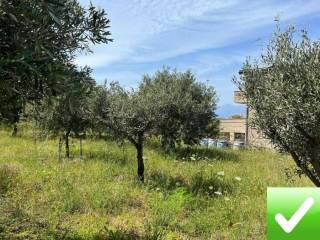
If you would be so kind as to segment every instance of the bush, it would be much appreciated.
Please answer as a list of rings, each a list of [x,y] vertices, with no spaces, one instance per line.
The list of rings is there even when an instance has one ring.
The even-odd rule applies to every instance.
[[[21,170],[21,168],[19,165],[15,164],[1,164],[0,167],[0,195],[6,194],[10,189],[14,188],[17,184],[18,183]]]

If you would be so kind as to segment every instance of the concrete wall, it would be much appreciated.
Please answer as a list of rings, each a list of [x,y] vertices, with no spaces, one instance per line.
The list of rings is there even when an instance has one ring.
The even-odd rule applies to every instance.
[[[235,138],[235,133],[240,133],[245,134],[246,132],[246,119],[220,119],[219,128],[220,133],[229,133],[230,135],[230,139],[228,139],[232,142],[234,142]]]
[[[269,140],[265,138],[262,134],[255,129],[249,126],[251,125],[249,124],[248,131],[248,145],[257,148],[264,148],[273,149],[274,147]],[[250,123],[250,120],[254,114],[254,111],[250,110],[249,111],[248,115],[249,123]]]
[[[254,129],[249,127],[248,132],[248,145],[253,147],[256,148],[265,148],[272,149],[274,148],[270,141],[262,136],[263,135]]]
[[[263,148],[274,149],[274,147],[268,139],[267,139],[260,133],[256,130],[254,128],[250,127],[250,120],[254,114],[254,111],[250,110],[247,110],[247,117],[249,124],[247,130],[247,137],[246,135],[247,140],[248,141],[246,141],[248,145],[257,148]],[[246,101],[241,91],[235,91],[234,94],[234,99],[235,103],[244,104],[246,104]]]

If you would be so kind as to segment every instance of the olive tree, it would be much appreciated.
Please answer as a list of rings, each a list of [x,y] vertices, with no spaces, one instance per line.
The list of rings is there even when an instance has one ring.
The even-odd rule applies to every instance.
[[[219,119],[215,118],[211,120],[207,126],[205,130],[205,136],[208,137],[213,138],[217,138],[219,135],[219,126],[220,122]]]
[[[86,130],[90,125],[92,117],[92,113],[90,107],[90,100],[92,96],[92,91],[95,85],[95,81],[90,76],[90,69],[85,68],[81,70],[74,69],[68,76],[68,81],[65,85],[64,91],[56,97],[47,98],[39,107],[38,115],[36,117],[41,126],[46,132],[61,136],[63,136],[65,143],[66,157],[70,158],[69,141],[70,133],[80,137],[80,135],[85,133]]]
[[[100,110],[98,118],[104,121],[106,128],[110,132],[118,139],[126,139],[136,147],[137,159],[137,163],[138,167],[137,171],[138,179],[143,182],[144,180],[144,165],[143,152],[144,142],[146,138],[146,134],[152,130],[158,115],[154,107],[156,102],[156,95],[146,94],[139,88],[134,90],[127,91],[118,84],[116,83],[111,83],[109,87],[104,86],[106,94],[102,95],[105,99],[105,108]]]
[[[8,94],[2,96],[1,104],[9,103],[16,105],[10,108],[16,113],[25,105],[25,102],[32,102],[38,104],[40,100],[45,96],[56,96],[63,88],[63,84],[69,68],[68,64],[75,59],[75,55],[82,51],[90,52],[90,44],[108,43],[110,40],[109,21],[104,10],[101,10],[91,5],[87,8],[82,7],[77,0],[41,0],[37,1],[27,0],[1,0],[0,5],[0,80],[0,93],[4,92]],[[11,118],[12,112],[8,111],[8,108],[0,108],[1,119],[6,119]]]
[[[265,52],[255,61],[247,60],[243,67],[243,74],[240,78],[235,80],[239,87],[246,97],[248,105],[254,112],[252,123],[263,134],[271,140],[273,144],[281,150],[290,153],[299,169],[307,175],[316,186],[320,186],[320,76],[320,41],[314,41],[309,38],[307,32],[303,31],[299,35],[294,28],[292,27],[283,32],[278,29],[269,44]]]
[[[16,136],[18,131],[17,124],[20,120],[21,117],[23,113],[24,106],[24,102],[19,96],[16,92],[10,91],[8,89],[4,88],[0,88],[0,122],[4,123],[8,125],[13,126],[12,136]]]
[[[108,131],[109,126],[107,123],[106,119],[108,118],[110,99],[110,92],[107,85],[107,81],[104,85],[97,85],[93,90],[92,99],[91,97],[90,103],[90,107],[92,114],[91,124],[90,128],[91,128],[93,134],[97,134],[99,138],[101,138],[103,133],[107,131]]]
[[[208,125],[212,123],[216,120],[215,112],[217,100],[216,94],[213,88],[197,81],[194,75],[191,71],[181,72],[165,68],[157,72],[152,76],[145,75],[141,87],[142,90],[149,94],[157,96],[157,102],[154,103],[154,108],[156,108],[158,113],[158,118],[154,127],[154,133],[161,137],[162,146],[166,152],[173,150],[178,143],[183,143],[192,145],[198,143],[201,138],[207,135]]]
[[[94,122],[98,123],[98,129],[104,129],[110,133],[116,138],[120,140],[127,140],[132,143],[136,150],[137,170],[138,180],[144,183],[144,144],[146,137],[152,133],[156,122],[159,118],[159,113],[156,107],[158,100],[158,95],[145,90],[145,88],[140,86],[139,88],[135,89],[127,90],[123,88],[117,83],[114,82],[109,85],[99,86],[98,94],[95,97],[93,107],[95,115]],[[102,91],[104,88],[104,94]]]
[[[179,141],[183,141],[188,144],[196,143],[199,138],[206,134],[207,126],[215,116],[214,111],[216,102],[215,93],[213,89],[197,82],[191,72],[179,73],[165,69],[157,73],[154,77],[144,76],[138,88],[128,91],[121,87],[116,83],[112,83],[109,87],[103,86],[99,89],[104,88],[105,93],[100,93],[96,101],[96,119],[101,123],[105,124],[105,129],[111,132],[116,138],[129,140],[135,147],[137,153],[138,173],[139,180],[144,181],[144,167],[143,150],[145,139],[154,134],[160,136],[166,144],[174,144]]]

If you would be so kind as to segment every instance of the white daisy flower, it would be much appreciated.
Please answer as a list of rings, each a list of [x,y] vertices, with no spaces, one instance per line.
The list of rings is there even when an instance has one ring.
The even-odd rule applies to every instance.
[[[224,176],[225,174],[225,172],[224,171],[221,171],[217,172],[217,175],[220,176]]]

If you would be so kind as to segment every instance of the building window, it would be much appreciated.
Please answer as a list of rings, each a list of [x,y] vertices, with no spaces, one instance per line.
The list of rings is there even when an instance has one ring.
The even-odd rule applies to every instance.
[[[245,133],[235,133],[235,140],[238,140],[245,141]]]
[[[230,138],[230,133],[228,132],[221,132],[220,134],[220,138],[226,140],[228,140],[229,142]]]

